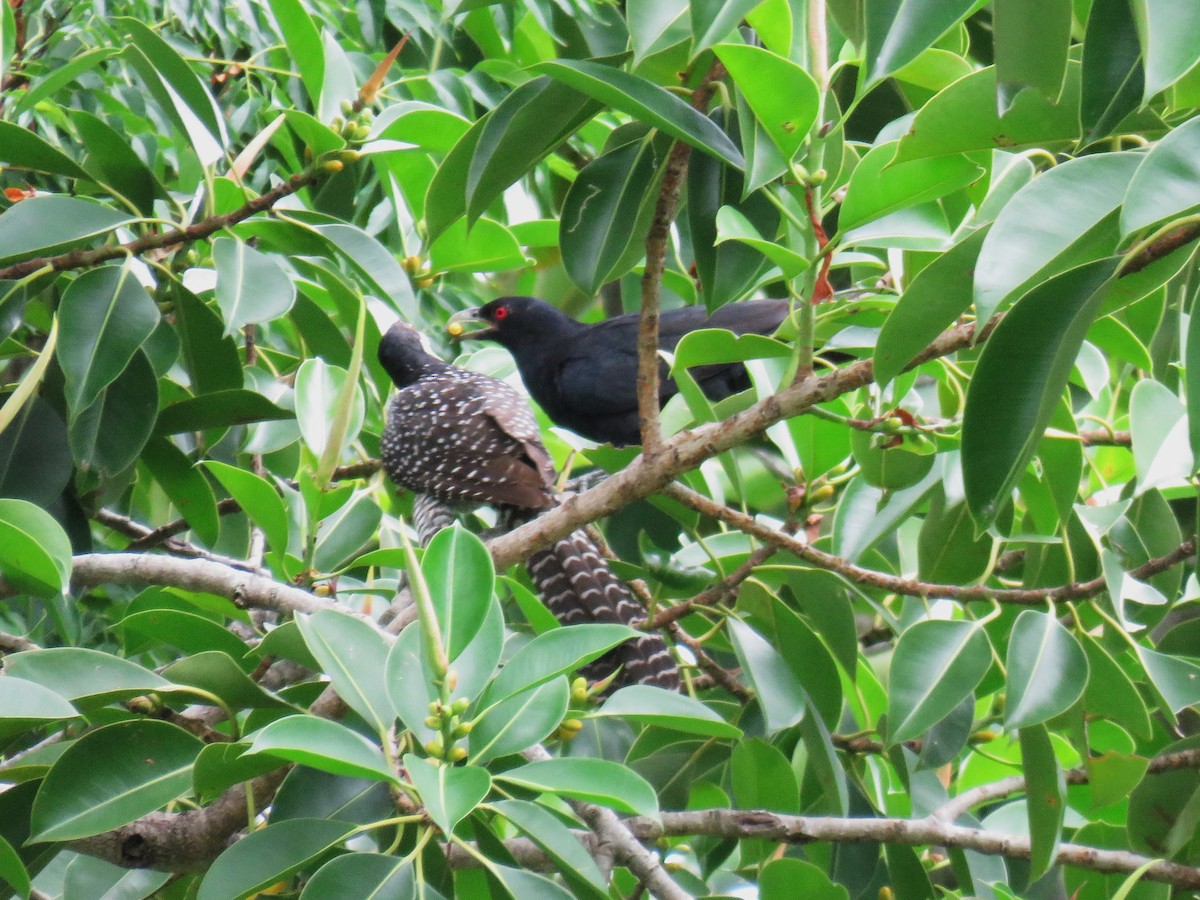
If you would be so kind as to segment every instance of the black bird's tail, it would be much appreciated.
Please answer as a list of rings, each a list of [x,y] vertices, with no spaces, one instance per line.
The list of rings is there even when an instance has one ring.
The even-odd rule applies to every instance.
[[[645,611],[635,600],[629,588],[615,576],[596,546],[583,531],[576,531],[546,550],[537,552],[528,559],[527,568],[535,586],[549,610],[565,626],[590,622],[612,623],[636,626],[645,618]],[[584,667],[580,672],[591,681],[603,680],[620,668],[610,690],[636,684],[644,684],[675,691],[680,688],[678,669],[662,636],[656,633],[648,633],[641,637],[625,642]]]

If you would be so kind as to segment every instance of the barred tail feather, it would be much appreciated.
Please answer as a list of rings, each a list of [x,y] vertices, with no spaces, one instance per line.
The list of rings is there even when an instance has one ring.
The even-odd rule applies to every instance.
[[[634,626],[644,618],[645,612],[632,595],[628,587],[615,576],[590,539],[581,531],[577,531],[551,548],[533,555],[527,564],[532,579],[549,610],[565,625],[593,622],[624,624]],[[620,667],[612,689],[634,684],[646,684],[677,691],[680,684],[678,669],[663,638],[657,634],[648,634],[618,646],[584,668],[582,672],[590,680],[601,680]]]

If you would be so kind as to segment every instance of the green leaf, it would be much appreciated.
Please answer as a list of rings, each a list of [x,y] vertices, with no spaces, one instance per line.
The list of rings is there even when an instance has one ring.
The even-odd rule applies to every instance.
[[[994,540],[990,534],[976,535],[973,520],[960,492],[948,499],[946,490],[935,490],[930,501],[929,510],[922,524],[918,540],[918,577],[923,581],[934,583],[970,584],[983,576],[991,563]]]
[[[1140,738],[1148,738],[1151,733],[1151,725],[1146,702],[1128,675],[1112,656],[1091,636],[1084,634],[1079,637],[1087,657],[1089,675],[1084,695],[1085,710],[1090,714],[1105,717],[1122,725]]]
[[[733,240],[752,248],[761,253],[777,266],[785,278],[792,278],[809,267],[810,263],[804,256],[778,243],[764,239],[752,222],[733,206],[720,206],[716,216],[717,237],[715,241],[717,245]]]
[[[761,125],[786,162],[790,162],[807,139],[815,121],[819,106],[819,91],[811,76],[800,66],[788,59],[763,48],[742,44],[722,44],[712,49],[728,70],[735,84],[744,97],[757,122]],[[741,169],[744,164],[739,155],[733,165]],[[717,154],[721,158],[730,161],[728,157]]]
[[[16,499],[0,499],[0,573],[19,589],[40,596],[61,596],[69,584],[72,562],[72,554],[70,541],[60,525],[49,514],[28,501]]]
[[[298,369],[295,382],[296,400],[296,417],[304,442],[318,459],[324,454],[340,404],[340,398],[348,377],[346,370],[326,363],[320,359],[306,359]],[[351,417],[346,428],[343,445],[356,440],[365,418],[365,400],[360,386],[356,386]]]
[[[546,76],[525,82],[506,96],[492,112],[474,124],[448,154],[430,183],[424,205],[429,238],[433,242],[470,208],[480,213],[491,206],[505,190],[601,110],[601,105],[570,87]]]
[[[142,215],[153,217],[155,197],[165,196],[165,191],[154,175],[133,149],[126,137],[106,121],[87,111],[75,109],[70,111],[71,119],[89,153],[84,164],[97,182],[108,186],[133,204]]]
[[[1187,484],[1195,465],[1190,443],[1184,439],[1189,427],[1184,406],[1174,392],[1159,382],[1147,379],[1136,383],[1129,397],[1129,414],[1135,466],[1137,473],[1136,496],[1152,488],[1180,487]]]
[[[521,900],[572,900],[573,895],[545,876],[528,871],[498,864],[493,864],[490,873],[502,883],[508,894]]]
[[[109,725],[84,735],[65,751],[46,776],[35,801],[30,822],[33,839],[40,841],[62,841],[79,839],[114,829],[156,810],[190,790],[192,765],[203,744],[199,739],[172,724],[154,720],[132,720]]]
[[[129,214],[90,201],[64,196],[36,196],[12,205],[0,215],[0,265],[39,255],[49,255],[63,250],[73,245],[112,231],[135,220]]]
[[[518,800],[500,800],[491,804],[493,808],[531,838],[555,863],[559,871],[575,889],[597,900],[607,896],[607,882],[590,854],[562,821],[543,807],[533,802]]]
[[[269,755],[255,756],[244,755],[248,745],[244,743],[216,743],[206,745],[201,751],[193,765],[193,785],[196,796],[203,802],[212,801],[233,786],[247,782],[259,776],[283,767],[285,763]]]
[[[541,685],[511,696],[492,707],[483,716],[477,716],[469,738],[470,759],[480,766],[494,759],[519,752],[546,738],[561,724],[570,700],[570,688],[566,678],[560,676]]]
[[[491,777],[486,770],[475,766],[454,766],[443,764],[432,765],[431,762],[411,754],[405,754],[404,767],[431,819],[448,836],[460,820],[472,812],[491,790]]]
[[[992,658],[986,634],[980,626],[973,622],[940,620],[923,620],[903,631],[897,643],[889,673],[888,720],[888,745],[895,745],[920,736],[956,708],[963,699],[971,695],[991,666]]]
[[[229,654],[215,650],[206,650],[178,660],[165,668],[162,674],[178,685],[194,687],[220,698],[225,704],[234,709],[295,709],[290,704],[259,686]]]
[[[1140,164],[1129,183],[1121,208],[1121,234],[1126,237],[1139,230],[1194,210],[1200,205],[1200,118],[1194,118],[1167,134],[1140,158]]]
[[[442,634],[448,659],[453,660],[459,656],[479,631],[489,608],[493,604],[494,570],[490,553],[480,540],[460,525],[456,524],[439,532],[430,542],[422,558],[422,569]]]
[[[66,868],[63,890],[63,897],[140,898],[152,896],[172,878],[171,873],[149,870],[124,868],[100,859],[79,855],[72,859]]]
[[[628,0],[626,7],[626,21],[630,34],[630,45],[634,53],[633,62],[635,67],[652,52],[662,50],[680,43],[689,37],[689,24],[694,18],[696,4],[683,0]],[[689,17],[689,6],[692,13]]]
[[[341,900],[346,897],[383,898],[398,900],[414,900],[418,895],[414,867],[410,860],[374,853],[354,852],[338,856],[323,865],[308,881],[301,895],[302,900]]]
[[[168,440],[162,437],[149,440],[142,452],[141,458],[154,479],[167,495],[203,543],[212,547],[219,537],[220,521],[212,488],[202,474],[193,467],[192,462],[185,453]]]
[[[293,819],[269,825],[261,830],[253,831],[224,851],[205,873],[197,894],[198,900],[242,900],[287,877],[315,858],[343,840],[353,831],[354,827],[339,821],[322,819]]]
[[[1123,195],[1142,157],[1134,153],[1113,153],[1073,159],[1042,174],[1020,190],[1002,210],[984,241],[976,267],[975,302],[980,321],[988,321],[995,311],[1050,276],[1113,252],[1115,245],[1104,240],[1099,247],[1088,246],[1087,235],[1119,206]]]
[[[910,205],[934,200],[975,183],[986,173],[985,168],[971,158],[962,155],[935,157],[894,164],[898,142],[890,142],[873,148],[859,162],[851,176],[839,219],[839,228],[847,230]]]
[[[91,179],[86,171],[71,158],[29,129],[10,122],[0,122],[0,162],[19,170],[24,169],[77,179]]]
[[[1190,706],[1200,703],[1200,666],[1190,660],[1159,653],[1138,645],[1137,653],[1149,678],[1171,712],[1177,713]]]
[[[447,226],[429,248],[429,265],[436,272],[495,272],[522,268],[530,264],[513,234],[503,225],[489,218],[481,218],[469,226],[467,220],[459,220]]]
[[[69,425],[68,440],[74,459],[81,470],[94,471],[104,476],[113,476],[128,469],[136,460],[156,427],[155,415],[158,405],[158,383],[157,378],[144,352],[139,351],[113,383],[103,390],[92,405],[81,411]]]
[[[206,460],[204,464],[262,531],[269,545],[280,554],[287,550],[290,525],[290,519],[283,501],[278,492],[264,479],[247,470],[213,460]]]
[[[1183,0],[1130,0],[1142,47],[1146,70],[1143,100],[1148,102],[1158,93],[1175,83],[1195,67],[1200,57],[1200,7]]]
[[[1064,775],[1058,762],[1046,726],[1038,724],[1022,727],[1019,731],[1022,765],[1026,781],[1027,810],[1029,821],[1031,848],[1031,879],[1036,879],[1048,871],[1055,861],[1061,840],[1066,804],[1066,787]],[[1022,615],[1033,612],[1027,609]]]
[[[1023,610],[1013,626],[1006,659],[1007,678],[1006,728],[1019,729],[1040,724],[1069,709],[1084,692],[1088,676],[1087,656],[1073,636],[1060,624],[1055,616],[1034,610]]]
[[[125,632],[127,653],[132,651],[130,638],[134,635],[147,637],[181,649],[187,653],[200,653],[205,651],[216,650],[229,655],[232,659],[241,659],[248,649],[244,642],[217,622],[203,616],[181,610],[158,608],[133,613],[118,621],[117,626]]]
[[[693,0],[689,5],[693,41],[689,57],[694,59],[704,50],[724,39],[737,29],[740,23],[762,0]]]
[[[640,636],[640,632],[625,625],[596,623],[586,623],[564,628],[557,628],[536,636],[515,653],[488,688],[487,703],[495,702],[550,680],[556,676],[569,673],[596,659],[617,645]]]
[[[968,389],[963,424],[962,459],[966,497],[973,516],[981,527],[993,521],[1033,455],[1058,404],[1083,338],[1097,311],[1115,267],[1115,260],[1100,260],[1058,275],[1031,291],[1011,309],[987,341]]]
[[[277,406],[261,394],[250,390],[235,389],[215,391],[179,401],[164,408],[159,415],[153,431],[161,435],[228,427],[235,425],[256,422],[293,419],[295,415],[292,411]]]
[[[603,154],[583,168],[569,189],[564,200],[559,229],[559,240],[564,266],[570,278],[585,294],[593,295],[605,284],[623,275],[644,253],[644,238],[654,207],[662,160],[655,141],[648,139],[629,143]]]
[[[146,291],[133,276],[128,266],[104,266],[86,272],[75,280],[64,293],[59,312],[61,328],[58,357],[64,375],[70,419],[74,420],[97,400],[101,392],[118,378],[160,321],[158,309]]]
[[[910,63],[967,15],[976,4],[973,0],[883,0],[862,5],[865,12],[864,83],[860,93],[864,94],[872,87]]]
[[[130,17],[117,17],[111,20],[117,27],[125,31],[124,38],[140,51],[153,67],[165,85],[169,87],[221,147],[227,146],[228,140],[222,114],[206,85],[172,46],[156,31],[138,19]],[[172,109],[175,103],[163,104],[168,109]]]
[[[1136,27],[1128,0],[1093,0],[1087,23],[1083,44],[1082,67],[1081,123],[1084,133],[1083,144],[1088,143],[1112,133],[1123,119],[1140,106],[1144,84],[1144,72]]]
[[[997,82],[997,105],[1001,117],[1011,108],[1017,95],[1027,88],[1037,91],[1052,104],[1058,101],[1063,84],[1067,62],[1067,52],[1070,44],[1073,13],[1071,0],[996,0],[993,21]]]
[[[653,788],[639,775],[625,766],[608,760],[572,757],[537,761],[497,774],[496,778],[531,790],[548,792],[596,803],[636,815],[644,815],[657,821],[659,817],[658,801]]]
[[[295,301],[296,290],[291,278],[275,258],[252,248],[243,241],[227,238],[218,238],[213,242],[212,255],[217,274],[215,297],[225,321],[225,335],[235,335],[244,325],[272,320],[286,314]]]
[[[1194,459],[1200,459],[1200,365],[1193,364],[1185,369],[1185,392],[1187,404],[1188,430],[1189,443]],[[1193,304],[1193,311],[1189,318],[1187,331],[1184,340],[1184,360],[1200,360],[1200,312]]]
[[[1034,147],[1052,150],[1072,144],[1079,136],[1080,67],[1069,61],[1061,99],[1055,106],[1037,91],[1022,92],[1001,122],[996,107],[996,73],[994,68],[986,68],[960,79],[941,91],[918,110],[897,151],[897,162],[915,159],[998,149],[1013,151]]]
[[[376,628],[348,614],[329,610],[321,610],[309,616],[296,619],[309,650],[318,661],[340,697],[380,735],[387,734],[395,718],[384,680],[385,667],[389,648],[384,638]]]
[[[819,900],[849,900],[850,895],[844,886],[834,883],[822,868],[811,863],[796,858],[774,858],[763,867],[759,883],[761,900],[788,900],[797,896]]]
[[[172,688],[169,681],[137,664],[100,651],[82,648],[50,648],[12,654],[5,657],[5,671],[7,675],[35,682],[76,704],[102,705],[113,700],[132,697],[142,693]]]
[[[77,717],[75,709],[56,692],[38,683],[14,677],[6,677],[0,680],[0,719],[6,720],[32,723]]]
[[[314,108],[319,105],[325,79],[325,56],[319,30],[299,0],[269,0],[269,5],[294,65],[299,73],[301,82]]]
[[[0,835],[0,878],[24,900],[28,900],[30,894],[31,884],[29,875],[19,855],[9,842]]]
[[[563,83],[699,149],[739,169],[745,165],[741,153],[720,128],[705,116],[671,93],[641,77],[589,60],[557,60],[538,63],[533,70],[548,74]]]
[[[340,723],[310,715],[293,715],[271,722],[255,734],[247,755],[264,753],[336,775],[380,781],[398,782],[396,776],[391,770],[379,747]]]
[[[775,648],[748,625],[736,619],[729,619],[729,635],[744,671],[752,683],[769,732],[775,732],[795,724],[803,718],[807,704],[805,692],[797,677]]]

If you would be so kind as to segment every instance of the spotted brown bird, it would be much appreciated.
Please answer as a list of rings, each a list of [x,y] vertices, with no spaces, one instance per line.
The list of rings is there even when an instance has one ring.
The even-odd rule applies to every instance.
[[[495,341],[510,350],[528,392],[555,423],[591,440],[621,446],[641,443],[636,384],[638,365],[637,346],[639,315],[623,315],[592,324],[581,323],[551,305],[533,297],[503,297],[451,317],[451,336]],[[702,306],[688,306],[661,313],[659,338],[662,349],[673,350],[685,334],[703,328],[724,328],[739,334],[772,334],[789,314],[789,301],[767,299],[726,304],[710,316]],[[705,364],[689,370],[707,398],[716,401],[751,387],[749,377],[741,362]],[[679,392],[664,362],[660,364],[659,406]]]
[[[510,524],[525,521],[556,505],[553,462],[541,441],[536,422],[525,400],[507,384],[485,375],[450,365],[427,351],[417,331],[401,321],[390,328],[380,343],[379,360],[399,390],[389,403],[381,447],[383,466],[394,483],[417,493],[413,514],[423,541],[453,517],[445,508],[491,504]],[[594,622],[634,625],[644,619],[644,612],[624,583],[617,579],[585,532],[577,531],[527,560],[529,574],[550,611],[565,625]],[[621,667],[612,687],[641,683],[676,690],[679,686],[678,670],[661,635],[652,632],[615,648],[582,670],[590,679],[602,679]]]

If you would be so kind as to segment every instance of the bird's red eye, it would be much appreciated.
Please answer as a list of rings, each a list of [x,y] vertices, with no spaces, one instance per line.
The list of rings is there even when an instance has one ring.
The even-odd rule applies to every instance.
[[[504,306],[500,306],[495,309],[493,315],[496,320],[501,320],[507,317],[508,313],[508,309]]]

